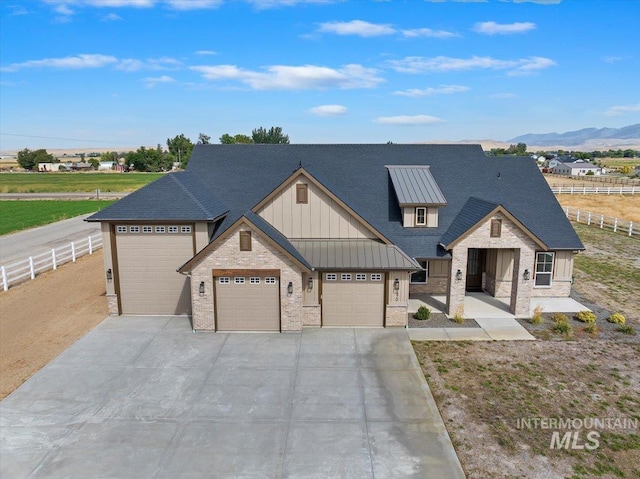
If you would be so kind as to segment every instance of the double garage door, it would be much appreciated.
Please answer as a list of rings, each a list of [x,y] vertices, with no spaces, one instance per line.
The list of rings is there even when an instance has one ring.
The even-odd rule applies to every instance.
[[[322,326],[343,326],[382,327],[384,323],[384,311],[385,275],[381,273],[324,273],[322,287]]]
[[[220,331],[280,331],[280,292],[279,277],[275,274],[256,271],[254,272],[232,272],[224,275],[214,276],[215,286],[216,328]]]

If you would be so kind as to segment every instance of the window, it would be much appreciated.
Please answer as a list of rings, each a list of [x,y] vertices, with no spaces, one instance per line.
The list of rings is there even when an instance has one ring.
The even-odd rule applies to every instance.
[[[426,226],[427,220],[427,208],[425,207],[416,207],[415,212],[415,224],[419,226]]]
[[[351,281],[352,277],[352,275],[350,274],[343,274],[345,273],[341,274],[341,280],[344,281]]]
[[[191,233],[191,226],[182,226],[181,229],[181,233]]]
[[[366,274],[356,274],[356,281],[366,281]]]
[[[218,280],[219,284],[230,284],[230,278],[228,277],[219,277]]]
[[[117,226],[117,232],[120,233],[126,233],[127,231],[127,227],[125,226]]]
[[[500,237],[501,235],[501,220],[499,219],[493,219],[491,220],[490,233],[490,237]]]
[[[418,261],[423,270],[411,274],[410,282],[413,284],[426,284],[428,276],[428,261],[424,260],[420,260]]]
[[[536,254],[535,279],[535,286],[542,287],[549,287],[551,286],[553,270],[554,253],[541,252]]]
[[[234,284],[245,284],[245,278],[243,277],[234,277]]]
[[[306,184],[297,184],[296,187],[296,203],[299,204],[307,204],[308,202],[308,185]]]
[[[261,278],[259,277],[250,277],[250,284],[260,284],[261,280]]]
[[[155,228],[155,232],[158,233],[165,233],[166,229],[165,226],[156,226]]]
[[[330,274],[326,274],[325,276],[325,280],[329,281],[333,281],[337,280],[337,274],[332,273]]]
[[[380,274],[371,274],[370,278],[372,282],[373,281],[381,281],[382,277],[382,275]]]
[[[274,277],[265,277],[265,284],[275,284],[276,282],[276,278]]]
[[[130,232],[133,233],[139,233],[140,231],[140,227],[138,226],[131,226],[130,228]]]
[[[151,226],[143,226],[142,228],[142,232],[145,233],[152,233],[153,231],[153,227]]]
[[[240,231],[239,237],[240,239],[240,251],[251,251],[251,232],[249,231]]]
[[[178,227],[176,226],[169,226],[168,229],[168,233],[174,233],[172,234],[178,233]]]

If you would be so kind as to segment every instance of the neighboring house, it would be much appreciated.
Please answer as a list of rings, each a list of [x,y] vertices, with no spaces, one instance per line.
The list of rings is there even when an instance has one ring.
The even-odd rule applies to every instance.
[[[528,318],[532,296],[570,296],[574,252],[585,249],[535,164],[529,158],[487,157],[477,145],[197,145],[185,172],[168,174],[91,216],[88,221],[101,222],[110,314],[143,315],[191,314],[194,330],[299,330],[304,326],[406,326],[409,296],[421,294],[446,296],[447,313],[453,314],[464,306],[465,295],[472,290],[508,298],[513,314]]]
[[[554,166],[552,170],[554,174],[581,176],[592,174],[598,176],[602,175],[602,168],[601,168],[583,160],[578,160],[568,163],[560,163]]]

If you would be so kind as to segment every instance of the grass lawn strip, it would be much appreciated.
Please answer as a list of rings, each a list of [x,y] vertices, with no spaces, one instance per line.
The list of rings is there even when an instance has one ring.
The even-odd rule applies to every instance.
[[[54,222],[89,213],[95,212],[113,203],[115,201],[93,200],[69,201],[62,200],[58,201],[38,200],[32,201],[0,201],[0,236],[17,231]]]
[[[92,192],[98,189],[104,192],[122,192],[133,191],[161,177],[163,173],[96,173],[6,173],[0,174],[0,193],[39,193],[62,192]]]

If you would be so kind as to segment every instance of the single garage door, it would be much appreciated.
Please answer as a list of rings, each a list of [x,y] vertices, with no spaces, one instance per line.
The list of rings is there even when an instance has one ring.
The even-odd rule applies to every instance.
[[[381,273],[325,273],[323,277],[322,292],[322,326],[353,326],[382,327],[384,323],[384,281],[385,275]]]
[[[191,310],[189,278],[176,272],[177,268],[193,257],[194,253],[192,226],[160,225],[128,225],[126,226],[116,226],[116,242],[119,278],[119,291],[122,314],[143,315],[159,314],[157,315],[190,314]]]
[[[259,272],[241,276],[222,276],[214,278],[215,284],[215,294],[217,330],[222,331],[280,331],[280,309],[279,278],[275,276],[261,276]]]

